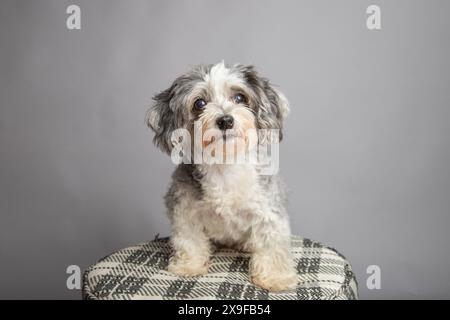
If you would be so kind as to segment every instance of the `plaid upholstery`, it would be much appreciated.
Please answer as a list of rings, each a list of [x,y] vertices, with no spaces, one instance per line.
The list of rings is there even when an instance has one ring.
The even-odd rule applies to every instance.
[[[292,249],[298,273],[298,284],[297,289],[279,293],[271,293],[253,285],[249,280],[248,270],[249,254],[227,249],[220,249],[214,253],[211,260],[212,264],[207,274],[199,277],[187,278],[174,275],[166,271],[171,251],[169,238],[158,238],[153,241],[120,250],[104,258],[86,270],[83,279],[83,298],[98,300],[121,299],[236,299],[243,300],[266,299],[276,299],[280,300],[291,299],[303,300],[328,299],[358,299],[356,279],[350,265],[342,255],[335,250],[313,241],[293,236],[292,241]]]

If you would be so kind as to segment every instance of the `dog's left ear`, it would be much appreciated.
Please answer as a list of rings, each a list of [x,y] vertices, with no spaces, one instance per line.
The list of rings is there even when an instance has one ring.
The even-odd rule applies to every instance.
[[[279,141],[281,141],[283,137],[283,124],[290,110],[289,103],[287,99],[283,93],[271,85],[267,79],[265,84],[264,90],[267,100],[263,99],[263,105],[264,109],[269,112],[264,112],[261,109],[258,120],[262,128],[267,129],[279,129]]]
[[[256,119],[258,129],[274,129],[278,130],[279,141],[282,141],[282,135],[283,123],[289,112],[289,103],[286,97],[265,78],[260,76],[254,68],[253,66],[239,66],[240,69],[248,85],[253,89],[257,106]]]

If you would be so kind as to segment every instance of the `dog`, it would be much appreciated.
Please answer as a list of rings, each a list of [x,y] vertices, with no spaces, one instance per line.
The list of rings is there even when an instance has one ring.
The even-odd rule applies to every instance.
[[[171,185],[164,199],[171,224],[171,242],[174,252],[169,261],[168,271],[177,275],[191,277],[207,273],[211,254],[215,246],[227,246],[250,253],[249,270],[251,282],[268,291],[281,291],[293,289],[297,284],[297,276],[291,252],[289,219],[286,208],[286,195],[285,188],[278,175],[261,175],[258,164],[245,163],[179,163],[173,173]],[[180,129],[192,134],[196,123],[200,123],[201,137],[201,147],[205,148],[242,138],[246,146],[250,139],[244,135],[247,130],[265,131],[275,131],[279,134],[258,134],[256,146],[281,141],[284,121],[289,111],[289,103],[285,96],[265,78],[259,75],[253,66],[238,64],[229,66],[222,62],[216,64],[195,66],[191,70],[175,79],[171,86],[153,97],[154,103],[147,112],[146,121],[154,133],[153,143],[170,156],[179,141],[173,134]],[[237,148],[220,145],[214,151],[228,155],[236,153]],[[207,130],[215,130],[216,135],[205,139]],[[185,142],[190,143],[188,137]]]

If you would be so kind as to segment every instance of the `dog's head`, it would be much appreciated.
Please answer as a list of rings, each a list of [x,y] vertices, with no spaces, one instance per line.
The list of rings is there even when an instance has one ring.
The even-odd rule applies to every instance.
[[[221,62],[215,65],[198,65],[176,79],[169,88],[154,96],[154,104],[147,113],[147,124],[155,132],[154,143],[165,152],[170,153],[173,147],[171,137],[175,130],[181,128],[193,133],[195,121],[200,121],[203,134],[208,130],[220,131],[224,140],[237,137],[244,138],[248,129],[273,129],[278,130],[277,138],[281,141],[283,122],[289,110],[288,102],[284,95],[272,86],[267,79],[260,76],[253,67],[238,64],[230,67]],[[204,146],[217,142],[217,134],[215,139],[210,136],[202,135],[202,142]],[[260,142],[266,138],[259,136]]]

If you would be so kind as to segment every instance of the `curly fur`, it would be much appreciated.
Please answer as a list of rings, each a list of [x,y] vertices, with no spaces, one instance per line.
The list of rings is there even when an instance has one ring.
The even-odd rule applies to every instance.
[[[171,223],[172,233],[171,239],[174,250],[174,254],[170,261],[168,271],[185,276],[194,276],[206,273],[209,265],[209,257],[215,245],[224,245],[251,252],[250,269],[250,277],[255,284],[272,291],[286,290],[295,287],[297,278],[290,251],[290,233],[289,220],[286,210],[286,197],[282,183],[277,175],[260,175],[256,164],[179,164],[174,173],[171,185],[165,197],[165,201]],[[173,146],[170,138],[173,131],[178,128],[192,129],[193,121],[201,119],[206,127],[215,127],[216,119],[224,114],[231,114],[236,120],[236,131],[248,128],[280,130],[280,140],[283,123],[288,111],[287,99],[265,79],[259,76],[253,67],[240,65],[227,67],[223,62],[215,65],[200,65],[175,80],[169,88],[154,97],[155,103],[147,115],[147,122],[155,133],[154,142],[165,152],[169,154]],[[194,100],[200,96],[208,100],[208,104],[202,114],[197,114],[191,107]],[[245,94],[249,98],[244,105],[235,103],[229,99],[230,94],[236,90]],[[269,137],[261,135],[259,144],[265,143]]]

